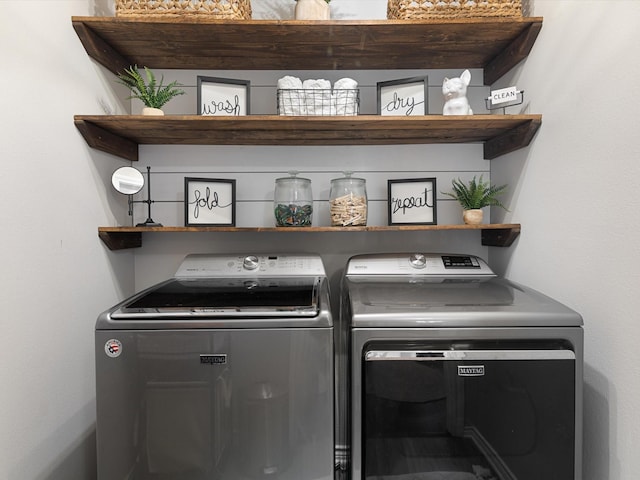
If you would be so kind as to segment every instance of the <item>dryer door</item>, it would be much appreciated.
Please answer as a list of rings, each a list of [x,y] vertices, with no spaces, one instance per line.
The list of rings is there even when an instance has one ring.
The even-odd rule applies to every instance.
[[[382,349],[373,344],[364,352],[362,396],[363,400],[362,419],[363,479],[390,480],[449,478],[459,480],[573,480],[575,451],[575,354],[565,349],[539,350],[481,349],[477,350],[433,349]]]

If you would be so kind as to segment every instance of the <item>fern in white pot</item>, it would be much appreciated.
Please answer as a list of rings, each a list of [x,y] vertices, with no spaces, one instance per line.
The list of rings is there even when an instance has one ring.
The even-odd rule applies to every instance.
[[[132,94],[128,99],[136,98],[143,102],[145,106],[143,110],[143,115],[164,115],[162,108],[167,102],[176,96],[185,94],[184,90],[180,89],[177,80],[163,86],[164,79],[162,76],[159,83],[151,70],[143,66],[145,72],[146,80],[143,76],[136,65],[130,67],[118,75],[118,82],[131,90]]]
[[[483,181],[483,175],[477,180],[475,175],[469,182],[464,183],[460,178],[452,180],[452,188],[453,192],[441,192],[444,194],[453,198],[459,202],[463,209],[463,219],[466,224],[482,224],[483,214],[482,208],[488,206],[496,206],[508,210],[496,197],[504,193],[507,188],[507,184],[498,186],[492,185],[488,182]]]

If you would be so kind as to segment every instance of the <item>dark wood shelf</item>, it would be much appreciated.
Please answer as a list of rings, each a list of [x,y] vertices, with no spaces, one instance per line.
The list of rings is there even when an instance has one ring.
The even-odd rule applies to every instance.
[[[435,115],[402,117],[369,115],[337,117],[250,116],[236,117],[201,116],[194,115],[184,116],[89,116],[77,115],[74,122],[89,146],[133,161],[138,160],[138,144],[202,145],[373,145],[459,143],[484,142],[484,159],[491,159],[527,146],[530,142],[541,124],[542,115],[494,115],[448,116]]]
[[[156,16],[136,17],[72,17],[72,24],[88,55],[115,74],[134,64],[156,69],[232,70],[361,70],[482,68],[484,73],[484,84],[491,85],[529,55],[542,26],[541,17],[461,19],[426,21],[379,20],[375,21],[337,21],[217,20],[204,17]],[[77,115],[74,122],[90,147],[134,161],[138,160],[138,148],[140,144],[201,145],[374,145],[452,143],[484,143],[484,158],[491,159],[527,146],[541,125],[541,115],[484,115],[453,117],[429,115],[422,117],[385,117],[368,115],[349,117],[297,117],[263,116],[229,117],[176,116],[154,117],[132,116],[95,116]],[[438,231],[445,230],[481,230],[482,245],[509,247],[520,233],[520,224],[494,224],[477,226],[461,225],[366,227],[245,228],[225,227],[99,227],[99,237],[112,250],[141,247],[143,234],[175,232],[254,232],[273,233]]]
[[[258,20],[218,20],[200,17],[195,18],[150,15],[137,17],[72,17],[72,23],[89,56],[116,74],[133,64],[156,69],[249,70],[437,69],[478,68],[484,69],[484,83],[489,86],[529,55],[542,26],[542,17],[433,20],[342,20],[332,21]]]
[[[251,228],[233,227],[100,227],[98,231],[99,237],[110,250],[117,250],[140,247],[142,246],[142,234],[157,233],[196,233],[215,232],[284,233],[309,233],[332,232],[338,233],[361,232],[393,232],[422,231],[426,232],[455,230],[462,231],[481,231],[482,246],[509,247],[519,235],[521,230],[521,224],[484,224],[476,225],[390,226],[344,227],[256,227]]]

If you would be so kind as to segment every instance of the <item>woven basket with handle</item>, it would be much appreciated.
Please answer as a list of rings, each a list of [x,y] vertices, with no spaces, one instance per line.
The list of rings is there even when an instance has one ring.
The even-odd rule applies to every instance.
[[[116,16],[160,15],[171,14],[176,15],[208,15],[215,18],[226,19],[250,19],[252,14],[250,0],[116,0]]]
[[[401,19],[405,20],[466,18],[483,17],[522,17],[522,4],[521,0],[388,0],[387,19]]]

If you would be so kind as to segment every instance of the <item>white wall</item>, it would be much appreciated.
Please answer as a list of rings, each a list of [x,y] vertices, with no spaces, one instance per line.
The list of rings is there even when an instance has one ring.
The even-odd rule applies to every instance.
[[[640,248],[632,242],[640,237],[632,210],[639,202],[632,194],[639,174],[636,134],[640,69],[635,57],[640,48],[640,3],[635,0],[531,0],[534,15],[545,16],[543,29],[530,57],[500,82],[525,89],[531,113],[543,113],[543,125],[531,147],[490,162],[482,161],[480,146],[408,146],[397,149],[361,147],[296,148],[194,147],[143,147],[140,168],[150,164],[159,177],[157,196],[180,200],[180,179],[186,172],[229,173],[260,168],[260,190],[245,194],[245,202],[262,201],[259,221],[268,222],[267,210],[275,175],[285,173],[296,158],[313,180],[319,203],[327,197],[327,180],[343,169],[341,158],[369,180],[371,197],[383,199],[384,175],[435,175],[443,189],[453,175],[491,170],[494,182],[511,184],[508,213],[493,211],[493,220],[521,222],[524,230],[514,247],[506,249],[480,247],[478,233],[306,235],[176,234],[145,236],[143,249],[109,253],[97,239],[96,226],[127,224],[125,199],[109,190],[110,173],[125,162],[88,148],[73,125],[73,114],[124,113],[112,75],[88,59],[71,26],[70,16],[108,12],[111,2],[84,0],[4,0],[0,2],[0,37],[2,56],[1,174],[2,282],[0,433],[0,480],[84,480],[94,478],[94,416],[93,330],[96,314],[134,290],[172,274],[183,254],[190,252],[263,250],[313,250],[323,252],[335,282],[345,258],[355,252],[378,250],[454,250],[489,255],[492,265],[514,280],[529,284],[581,311],[586,322],[585,480],[625,480],[635,478],[640,464],[634,448],[640,423],[634,403],[640,392],[634,349],[639,327],[635,323],[640,304],[637,293]],[[382,18],[385,12],[383,0],[337,0],[336,15],[342,18]],[[153,218],[168,225],[181,223],[179,202],[158,206]],[[285,0],[254,1],[254,12],[265,17],[280,16]],[[370,72],[357,79],[371,89],[378,76]],[[402,167],[385,167],[385,158],[402,158]],[[442,202],[442,214],[453,219],[452,205]],[[442,165],[443,160],[455,158],[454,167]]]
[[[109,253],[98,240],[96,226],[125,220],[124,204],[106,189],[112,170],[125,162],[89,150],[73,124],[73,115],[81,111],[101,113],[100,102],[115,103],[111,89],[104,86],[105,73],[88,60],[71,26],[70,15],[90,14],[87,1],[5,1],[0,1],[0,39],[2,62],[0,80],[0,128],[2,171],[0,178],[0,223],[2,230],[0,257],[1,310],[0,333],[2,345],[0,360],[0,480],[61,479],[89,480],[95,477],[95,412],[93,334],[96,314],[133,288],[132,252]]]
[[[640,396],[640,380],[637,351],[640,335],[638,287],[640,283],[640,227],[635,219],[639,202],[637,192],[640,175],[640,145],[638,141],[638,115],[640,111],[640,65],[636,59],[640,48],[640,2],[633,0],[535,0],[533,14],[545,17],[543,29],[529,58],[501,82],[523,88],[530,102],[530,112],[543,113],[543,125],[529,149],[511,154],[492,162],[492,179],[512,184],[510,211],[504,218],[522,223],[522,234],[511,249],[491,249],[491,262],[512,279],[532,286],[562,301],[582,313],[585,323],[585,445],[584,478],[590,480],[628,480],[637,478],[640,467],[637,445],[640,429],[637,400]]]

